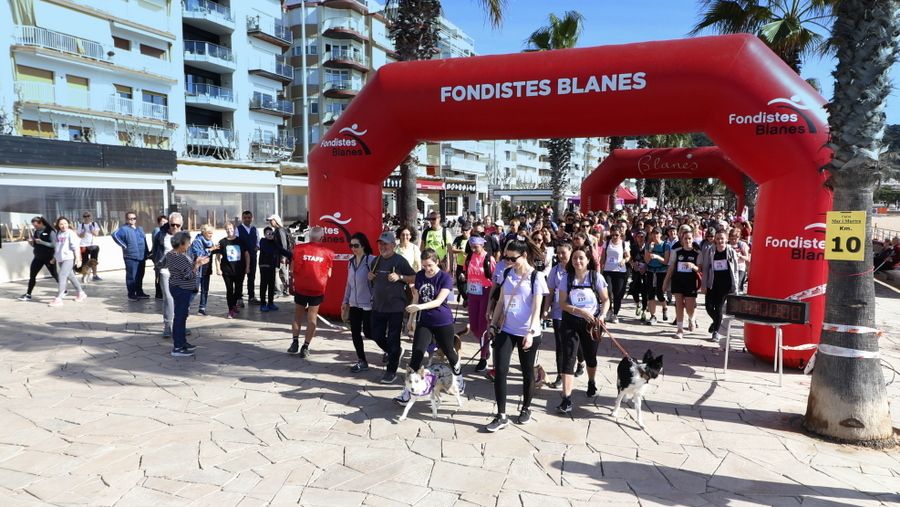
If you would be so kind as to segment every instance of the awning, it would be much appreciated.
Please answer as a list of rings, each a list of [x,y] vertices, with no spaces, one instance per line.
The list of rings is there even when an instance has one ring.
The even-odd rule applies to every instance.
[[[417,198],[420,202],[421,201],[427,205],[434,205],[435,203],[434,201],[430,199],[427,195],[417,194]]]
[[[616,199],[622,199],[625,204],[637,204],[637,198],[636,194],[629,189],[620,185],[616,190]]]

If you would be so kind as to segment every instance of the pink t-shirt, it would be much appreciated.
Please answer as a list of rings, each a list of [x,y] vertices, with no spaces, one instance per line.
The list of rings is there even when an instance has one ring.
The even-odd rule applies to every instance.
[[[466,276],[467,286],[467,293],[478,295],[486,293],[488,288],[490,288],[492,284],[491,280],[486,277],[484,271],[484,263],[487,253],[482,250],[481,254],[476,253],[472,253],[469,264],[467,266]],[[490,262],[491,269],[493,273],[495,266],[495,261],[491,257]]]

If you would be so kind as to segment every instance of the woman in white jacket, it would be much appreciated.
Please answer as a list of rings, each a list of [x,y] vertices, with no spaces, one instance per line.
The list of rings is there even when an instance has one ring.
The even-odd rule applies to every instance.
[[[70,230],[68,220],[64,217],[59,217],[55,224],[57,231],[51,236],[55,249],[54,257],[59,269],[59,281],[58,296],[48,305],[54,307],[63,305],[63,297],[65,293],[67,280],[71,281],[78,294],[74,301],[79,302],[85,300],[87,296],[80,285],[74,272],[74,265],[81,265],[80,239],[74,231]]]

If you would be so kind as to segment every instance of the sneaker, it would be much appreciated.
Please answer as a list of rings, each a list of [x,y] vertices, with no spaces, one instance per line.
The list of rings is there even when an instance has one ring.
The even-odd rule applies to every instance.
[[[299,341],[296,339],[294,339],[291,345],[287,351],[287,353],[294,355],[294,354],[298,354],[299,350]]]
[[[492,382],[495,380],[496,373],[494,368],[490,368],[485,374],[486,378]]]
[[[504,416],[497,415],[485,428],[485,430],[492,433],[500,430],[508,426],[509,420],[507,416],[503,415]]]
[[[351,373],[358,373],[366,371],[369,369],[366,361],[358,361],[358,362],[354,364],[351,368]]]
[[[100,276],[96,275],[93,275],[92,280],[93,281],[101,281],[103,280]]]
[[[714,322],[713,324],[712,322],[708,328],[708,332],[711,333],[715,331],[716,329]]]
[[[63,305],[63,301],[60,297],[55,297],[48,305],[48,306],[53,307],[58,307]]]
[[[207,308],[202,307],[198,309],[198,314],[201,315],[205,316],[208,315],[206,309]]]
[[[588,386],[586,392],[587,397],[592,397],[596,396],[597,392],[597,389],[595,381],[591,380],[589,381],[588,382]]]
[[[647,325],[651,325],[651,326],[657,323],[658,322],[656,316],[654,315],[652,315],[646,322]]]
[[[482,358],[483,359],[480,359],[475,368],[476,373],[477,372],[485,372],[487,369],[487,363],[486,359]]]
[[[410,394],[407,389],[404,388],[400,395],[393,398],[393,401],[397,404],[401,406],[406,406],[410,399]]]
[[[163,339],[172,339],[173,333],[171,330],[164,330],[163,335]]]
[[[30,301],[33,299],[32,298],[31,294],[24,294],[18,298],[16,298],[20,301]]]
[[[139,299],[143,300],[150,299],[150,296],[147,294],[140,294],[136,297]]]
[[[235,309],[242,308],[244,308],[244,303],[242,299],[239,299],[236,304],[236,305]]]
[[[557,376],[555,380],[551,383],[548,384],[548,388],[549,387],[554,389],[559,388],[562,383],[562,381],[561,376]]]
[[[255,298],[256,297],[252,297],[248,300],[248,304],[257,305],[261,305],[261,301]]]
[[[278,305],[277,307],[274,303],[269,305],[268,304],[269,311],[278,311],[279,309]]]
[[[458,361],[452,368],[454,375],[458,376],[461,375],[461,362]]]
[[[130,296],[126,299],[131,302],[136,302],[140,300],[136,297]]]
[[[82,302],[88,298],[87,294],[83,292],[81,292],[76,296],[75,301],[76,302]]]
[[[389,354],[385,352],[382,356],[382,364],[387,364],[389,360]]]
[[[579,377],[583,375],[585,371],[584,363],[580,361],[577,365],[577,367],[574,375],[575,377]]]
[[[682,329],[678,329],[675,334],[674,338],[677,339],[683,339],[684,335],[683,331]]]
[[[309,344],[305,343],[304,343],[301,348],[299,354],[301,358],[308,358],[309,356]]]
[[[381,384],[391,384],[395,382],[397,377],[396,373],[386,371],[380,381]]]
[[[197,346],[189,343],[187,342],[185,342],[185,344],[183,348],[184,349],[190,352],[193,352],[195,349],[196,351]]]
[[[713,331],[708,341],[713,342],[718,342],[719,338],[718,332]]]
[[[260,311],[263,312],[269,312],[269,306],[265,304],[261,304],[263,305],[260,305]]]
[[[668,321],[668,317],[667,310],[665,307],[662,312],[662,319],[665,323],[666,322]]]
[[[568,414],[572,412],[573,406],[571,399],[571,397],[564,397],[560,403],[557,408],[558,412],[565,414]]]
[[[183,347],[181,348],[172,349],[171,356],[176,357],[189,357],[194,355],[194,352],[192,351],[187,350],[187,349]]]
[[[532,421],[531,410],[526,408],[521,410],[517,420],[517,424],[522,425],[528,424]]]
[[[229,310],[226,316],[226,319],[233,319],[234,317],[234,312],[233,310]]]
[[[618,318],[616,314],[612,314],[609,320],[609,322],[614,324],[617,323],[618,323]]]

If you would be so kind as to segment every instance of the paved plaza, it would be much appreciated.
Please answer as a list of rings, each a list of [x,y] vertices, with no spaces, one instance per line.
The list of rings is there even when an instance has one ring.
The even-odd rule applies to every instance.
[[[800,428],[811,378],[791,370],[781,389],[772,367],[743,352],[737,339],[727,380],[722,377],[723,352],[698,332],[676,343],[669,323],[650,328],[634,324],[632,304],[623,307],[624,323],[612,326],[630,352],[640,355],[648,348],[665,355],[665,374],[650,388],[645,406],[646,431],[636,427],[630,406],[617,424],[610,416],[618,355],[607,341],[601,347],[597,399],[585,399],[586,377],[577,378],[573,418],[556,415],[559,393],[545,387],[536,394],[534,423],[489,434],[481,430],[495,410],[491,384],[467,368],[467,398],[461,410],[450,400],[433,421],[427,401],[417,402],[408,421],[397,423],[401,409],[391,402],[401,385],[381,386],[380,350],[367,341],[371,370],[353,377],[348,370],[355,358],[348,330],[323,326],[309,360],[287,355],[292,304],[282,298],[281,311],[266,314],[248,306],[237,320],[226,320],[222,278],[213,277],[210,317],[190,316],[191,342],[199,346],[195,358],[170,358],[171,342],[161,338],[160,301],[126,302],[122,272],[113,272],[88,287],[89,300],[50,309],[51,281],[39,281],[34,303],[14,301],[24,290],[23,282],[0,285],[0,506],[64,504],[152,506],[191,505],[229,506],[280,505],[458,506],[717,505],[899,505],[900,452],[871,450],[826,443],[806,435]],[[884,360],[900,370],[900,326],[887,320],[900,314],[898,294],[878,289],[878,325],[888,332],[881,341]],[[895,425],[900,427],[900,380],[886,369]],[[540,362],[552,378],[555,374],[552,333],[545,333]],[[520,388],[513,377],[509,413],[516,414]],[[464,345],[464,357],[470,357],[477,347],[470,338]],[[701,310],[701,329],[710,322]]]

